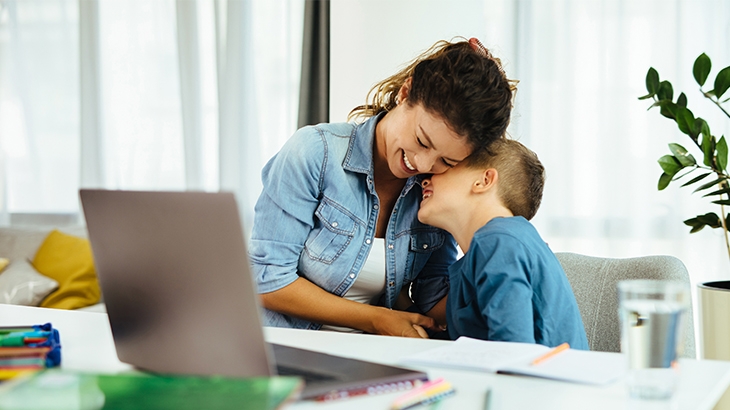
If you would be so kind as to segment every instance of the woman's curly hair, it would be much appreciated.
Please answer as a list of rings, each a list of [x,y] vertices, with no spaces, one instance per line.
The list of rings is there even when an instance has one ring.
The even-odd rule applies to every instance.
[[[349,118],[368,117],[393,109],[397,104],[396,98],[399,91],[409,77],[412,81],[406,103],[412,105],[421,104],[425,110],[444,119],[454,132],[467,138],[469,145],[474,149],[482,147],[503,136],[509,123],[512,107],[512,103],[517,81],[507,79],[499,60],[493,57],[476,39],[456,42],[439,41],[399,72],[375,85],[369,92],[366,98],[367,104],[354,108],[350,113]]]

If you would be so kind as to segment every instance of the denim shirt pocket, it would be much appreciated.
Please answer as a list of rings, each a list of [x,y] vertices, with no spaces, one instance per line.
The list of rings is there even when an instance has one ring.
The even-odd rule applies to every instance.
[[[315,225],[308,238],[305,243],[305,252],[310,258],[326,264],[331,264],[346,248],[351,241],[354,235],[356,227],[356,222],[353,217],[337,207],[324,197],[315,212]]]
[[[445,239],[443,233],[439,230],[433,229],[435,230],[426,230],[413,232],[410,236],[410,249],[412,252],[429,254],[438,249],[443,245]]]
[[[435,228],[430,230],[424,230],[412,231],[410,234],[409,256],[410,274],[409,280],[414,280],[421,271],[427,262],[433,252],[437,250],[443,246],[445,239],[443,232]]]

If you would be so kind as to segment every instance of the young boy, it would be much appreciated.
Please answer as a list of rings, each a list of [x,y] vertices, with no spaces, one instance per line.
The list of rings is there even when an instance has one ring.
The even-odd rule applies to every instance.
[[[491,145],[488,150],[477,152],[445,173],[422,180],[423,198],[418,215],[420,221],[446,230],[452,234],[465,255],[450,267],[450,288],[447,304],[447,330],[452,339],[464,336],[488,340],[537,343],[552,347],[568,342],[572,348],[589,350],[586,335],[572,289],[558,260],[529,221],[535,214],[541,202],[544,180],[544,168],[534,153],[517,141],[502,138]]]

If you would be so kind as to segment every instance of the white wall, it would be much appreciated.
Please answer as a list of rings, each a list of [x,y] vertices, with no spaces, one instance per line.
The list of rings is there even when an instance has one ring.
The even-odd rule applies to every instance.
[[[509,77],[514,78],[510,64],[514,51],[512,31],[504,29],[513,23],[513,2],[504,0],[485,1],[481,0],[349,0],[331,2],[331,61],[330,122],[345,121],[350,110],[364,103],[367,93],[374,84],[393,74],[440,39],[450,40],[458,36],[469,38],[476,37],[497,57],[501,58]]]

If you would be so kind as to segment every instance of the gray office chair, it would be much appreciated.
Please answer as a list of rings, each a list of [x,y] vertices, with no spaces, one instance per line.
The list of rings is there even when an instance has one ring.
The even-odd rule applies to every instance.
[[[680,281],[686,283],[687,289],[691,288],[687,269],[679,259],[671,256],[650,256],[621,259],[594,257],[572,253],[555,253],[564,269],[574,292],[587,335],[590,350],[597,351],[620,352],[620,324],[618,314],[618,301],[617,282],[627,279],[659,279]],[[681,356],[695,358],[695,345],[692,306],[683,320],[683,345]]]

